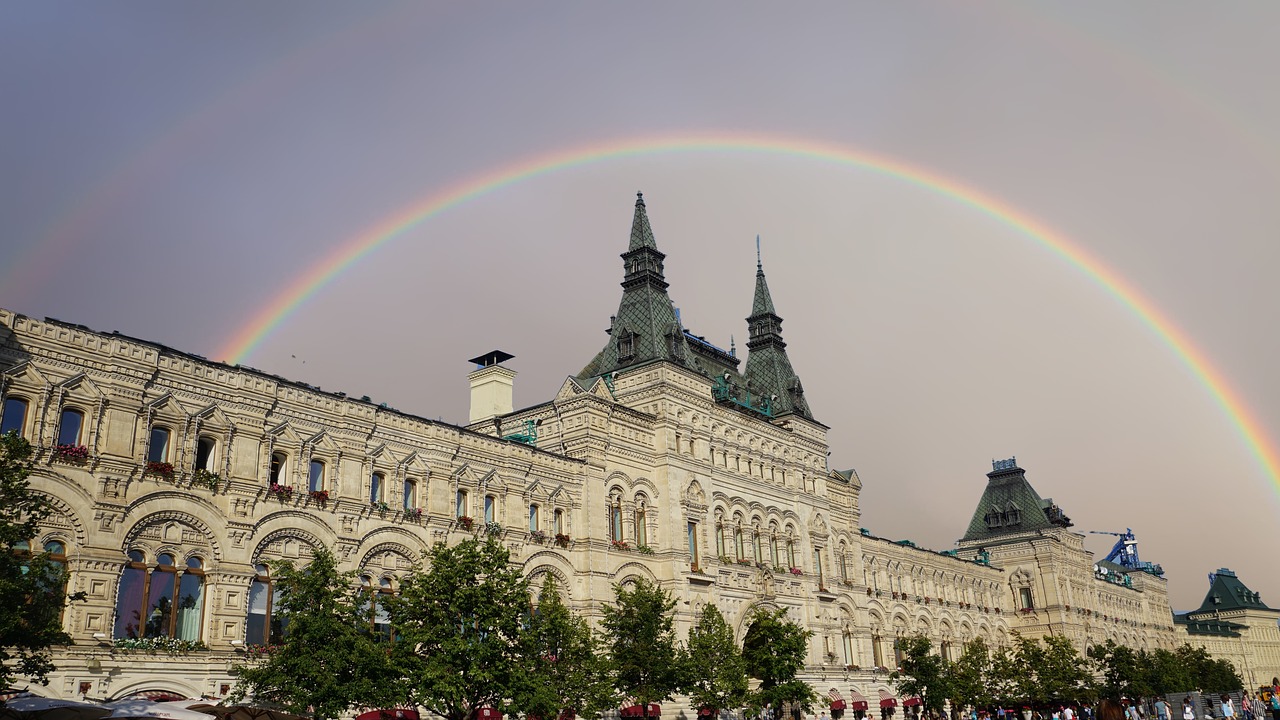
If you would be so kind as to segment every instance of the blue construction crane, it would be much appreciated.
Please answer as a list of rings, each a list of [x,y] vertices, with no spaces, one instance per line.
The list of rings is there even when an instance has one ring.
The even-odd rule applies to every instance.
[[[1124,533],[1101,531],[1089,531],[1093,534],[1103,534],[1115,536],[1119,538],[1104,560],[1115,563],[1127,569],[1145,572],[1153,575],[1163,577],[1164,571],[1159,564],[1141,561],[1139,557],[1136,538],[1130,527]]]

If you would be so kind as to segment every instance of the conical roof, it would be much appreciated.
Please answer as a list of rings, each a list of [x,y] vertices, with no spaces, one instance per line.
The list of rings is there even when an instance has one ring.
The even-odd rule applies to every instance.
[[[637,191],[637,195],[630,238],[629,251],[645,248],[656,250],[656,244],[646,211],[646,207],[642,193]]]
[[[1023,533],[1056,526],[1065,527],[1070,526],[1070,521],[1052,502],[1041,498],[1025,477],[1025,471],[1017,465],[1015,457],[1010,459],[993,461],[993,471],[987,474],[988,483],[973,515],[962,541],[970,541],[996,538],[1005,535]]]

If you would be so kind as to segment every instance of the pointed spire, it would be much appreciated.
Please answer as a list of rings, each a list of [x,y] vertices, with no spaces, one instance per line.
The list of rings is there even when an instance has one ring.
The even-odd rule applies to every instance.
[[[762,268],[760,252],[760,238],[757,234],[757,269],[755,291],[752,312],[752,316],[776,313]]]
[[[636,250],[641,248],[656,249],[656,243],[650,226],[642,193],[638,191],[628,251]]]

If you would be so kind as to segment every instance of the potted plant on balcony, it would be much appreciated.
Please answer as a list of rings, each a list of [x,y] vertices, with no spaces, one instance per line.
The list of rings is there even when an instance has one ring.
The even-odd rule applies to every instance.
[[[148,461],[144,467],[143,475],[151,475],[160,477],[167,481],[172,482],[175,476],[175,468],[170,462]]]
[[[192,485],[203,487],[212,491],[216,491],[220,485],[222,480],[220,474],[203,469],[196,469],[192,475]]]
[[[268,495],[276,498],[283,502],[291,500],[293,496],[294,490],[293,486],[281,485],[277,483],[272,483],[268,489]]]
[[[319,505],[324,506],[326,505],[330,498],[329,492],[326,490],[313,490],[308,493],[308,497]]]
[[[468,516],[458,516],[456,519],[456,523],[459,528],[465,531],[470,531],[474,525],[474,519]]]
[[[797,576],[800,576],[804,574],[801,568],[797,567],[792,567],[788,569],[790,573]]]
[[[89,456],[89,452],[87,447],[83,445],[71,444],[60,444],[55,446],[52,452],[55,460],[66,462],[78,463],[85,462]]]
[[[556,545],[562,548],[566,548],[569,546],[571,538],[567,533],[557,533],[555,536]]]
[[[423,509],[416,507],[411,507],[403,509],[404,517],[407,519],[414,521],[420,521],[423,515]]]
[[[499,522],[486,522],[484,531],[487,536],[494,537],[499,537],[502,535],[504,528]]]
[[[529,541],[538,544],[543,544],[547,538],[547,534],[541,530],[532,530],[529,534]]]
[[[379,512],[381,515],[385,515],[390,509],[389,503],[379,500],[377,501],[371,501],[370,505],[372,510]]]
[[[651,547],[647,545],[637,545],[636,549],[640,554],[647,555],[655,555],[655,550]]]
[[[612,540],[611,545],[616,549],[624,551],[630,551],[631,547],[627,541],[623,540]]]

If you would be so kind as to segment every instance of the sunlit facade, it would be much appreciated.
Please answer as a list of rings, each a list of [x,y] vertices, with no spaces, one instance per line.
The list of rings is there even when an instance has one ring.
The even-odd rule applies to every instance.
[[[319,545],[329,546],[368,591],[370,628],[391,636],[378,598],[395,592],[400,578],[429,545],[487,533],[498,535],[537,585],[544,574],[555,575],[573,607],[595,619],[615,583],[642,576],[662,584],[677,598],[677,626],[683,635],[704,604],[716,603],[741,638],[754,607],[780,607],[814,632],[804,676],[824,698],[878,700],[896,663],[896,638],[922,631],[953,659],[974,636],[1007,645],[1014,634],[1064,633],[1081,647],[1110,639],[1146,649],[1202,641],[1194,623],[1174,623],[1163,578],[1099,567],[1057,507],[1000,489],[1027,482],[1016,464],[997,465],[959,550],[944,554],[862,532],[857,473],[829,469],[826,427],[814,417],[790,360],[762,267],[757,269],[745,361],[687,330],[668,295],[663,265],[641,198],[623,264],[623,294],[605,348],[546,402],[516,411],[510,406],[513,377],[500,352],[477,358],[470,425],[453,426],[240,367],[232,367],[141,340],[0,310],[1,428],[22,433],[38,449],[33,484],[55,507],[32,546],[50,549],[70,570],[70,589],[88,597],[67,609],[63,620],[76,645],[58,650],[49,695],[109,698],[161,691],[187,697],[223,697],[234,683],[228,668],[287,630],[287,618],[277,613],[269,560],[307,558]],[[1280,637],[1255,654],[1262,630],[1230,634],[1203,643],[1270,678]],[[1272,622],[1264,605],[1247,611]]]

